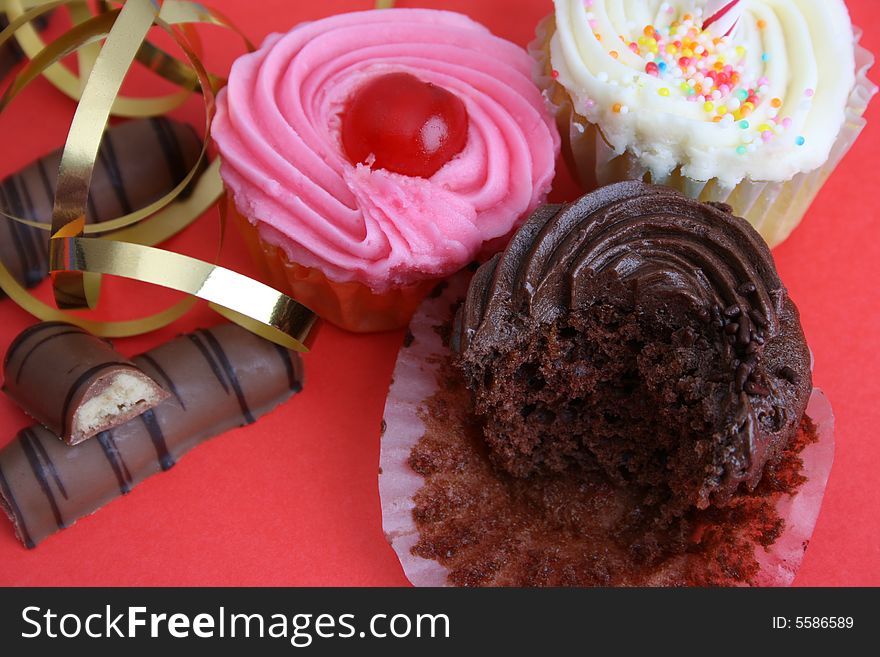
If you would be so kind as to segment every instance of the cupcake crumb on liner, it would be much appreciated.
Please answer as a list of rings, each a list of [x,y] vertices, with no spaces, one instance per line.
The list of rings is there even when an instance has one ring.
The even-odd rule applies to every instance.
[[[426,299],[412,320],[408,337],[399,353],[385,409],[381,442],[379,486],[385,535],[398,556],[408,579],[416,586],[648,585],[653,586],[708,585],[789,586],[793,581],[815,526],[834,456],[834,418],[827,398],[815,388],[807,410],[812,427],[808,438],[801,437],[789,460],[770,476],[752,493],[742,496],[738,509],[705,512],[695,525],[704,536],[687,552],[671,555],[662,562],[620,573],[621,562],[608,538],[609,521],[627,505],[614,489],[583,483],[576,477],[515,481],[495,473],[477,437],[463,386],[450,377],[450,350],[445,343],[457,305],[466,293],[470,274],[455,275],[441,295]],[[585,517],[594,529],[580,535]],[[741,572],[741,577],[731,578],[729,572]],[[531,505],[523,513],[523,498]],[[583,498],[570,503],[571,496]]]

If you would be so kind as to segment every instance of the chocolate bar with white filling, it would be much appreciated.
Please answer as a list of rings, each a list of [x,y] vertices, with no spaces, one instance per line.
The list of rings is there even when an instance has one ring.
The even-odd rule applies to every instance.
[[[182,455],[201,442],[236,427],[251,424],[302,389],[303,367],[298,355],[230,323],[179,337],[132,360],[138,367],[163,386],[170,396],[155,408],[114,429],[74,446],[65,445],[53,434],[39,425],[23,429],[0,453],[0,505],[10,517],[20,540],[31,549],[51,534],[92,513],[152,475],[172,467]]]
[[[3,364],[4,374],[3,391],[29,415],[68,444],[74,445],[126,422],[161,402],[170,394],[114,349],[111,343],[80,328],[64,322],[43,322],[25,329],[8,348]]]

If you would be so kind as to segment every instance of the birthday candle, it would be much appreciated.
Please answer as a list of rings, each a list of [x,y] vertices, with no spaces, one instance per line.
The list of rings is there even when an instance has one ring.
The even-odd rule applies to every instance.
[[[727,36],[733,31],[737,24],[742,12],[742,4],[740,0],[708,0],[703,12],[706,17],[703,22],[703,30],[712,28],[712,33],[717,36]]]

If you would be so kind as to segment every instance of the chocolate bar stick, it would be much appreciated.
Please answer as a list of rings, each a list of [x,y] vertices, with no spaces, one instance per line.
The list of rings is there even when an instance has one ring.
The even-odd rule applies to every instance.
[[[14,340],[7,351],[4,361],[4,391],[27,413],[68,444],[73,445],[126,422],[161,402],[169,395],[130,361],[117,352],[109,342],[73,325],[61,322],[45,322],[29,327]]]
[[[40,425],[26,428],[0,452],[0,505],[12,520],[17,536],[29,548],[121,495],[155,473],[171,468],[182,455],[202,441],[236,427],[253,422],[302,389],[303,373],[299,357],[234,325],[229,324],[181,336],[132,360],[171,394],[160,405],[123,425],[77,445],[68,447]]]
[[[197,160],[203,144],[191,126],[162,117],[124,122],[111,128],[104,135],[91,184],[87,220],[93,222],[115,218],[142,208],[164,196],[183,180]],[[57,177],[61,154],[60,148],[0,182],[0,209],[13,216],[45,222],[51,221]],[[47,258],[49,233],[0,217],[0,259],[18,281],[29,287],[35,286],[47,276]]]

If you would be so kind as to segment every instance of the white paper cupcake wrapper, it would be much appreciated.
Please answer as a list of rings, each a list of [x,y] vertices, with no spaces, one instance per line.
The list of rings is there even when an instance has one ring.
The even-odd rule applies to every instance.
[[[859,29],[854,29],[856,80],[846,108],[846,118],[826,163],[816,170],[795,175],[791,180],[780,182],[763,182],[746,179],[734,187],[724,186],[717,179],[698,181],[681,175],[679,167],[665,178],[654,178],[648,168],[629,152],[616,153],[601,135],[601,130],[576,113],[564,88],[550,77],[551,68],[547,45],[555,29],[552,17],[548,17],[537,27],[537,37],[528,47],[536,63],[535,80],[544,91],[551,110],[556,114],[561,132],[569,147],[568,159],[586,190],[627,179],[639,179],[672,187],[695,199],[728,203],[733,207],[736,214],[747,219],[772,247],[784,241],[799,223],[825,182],[849,150],[866,125],[865,110],[879,88],[866,75],[876,59],[872,53],[858,44],[863,32]]]
[[[463,297],[471,275],[463,273],[452,278],[449,285],[439,297],[427,299],[420,307],[410,324],[409,330],[413,337],[411,346],[402,348],[398,356],[384,412],[384,430],[381,442],[379,488],[382,508],[384,532],[399,558],[410,581],[417,586],[447,586],[447,569],[437,562],[414,555],[412,549],[418,541],[418,530],[413,519],[414,497],[425,481],[407,463],[412,449],[425,433],[425,426],[419,416],[419,407],[437,391],[438,356],[448,352],[434,328],[448,320],[450,304]]]
[[[384,413],[384,430],[381,443],[379,487],[385,534],[399,558],[407,577],[416,586],[448,586],[448,571],[441,563],[412,554],[412,549],[419,541],[419,531],[413,518],[414,498],[424,484],[423,478],[412,470],[408,462],[412,450],[426,430],[419,413],[438,389],[438,364],[448,356],[448,347],[444,346],[435,328],[449,322],[451,309],[465,294],[470,274],[462,273],[453,278],[442,296],[424,301],[410,325],[412,336],[411,346],[402,348],[398,357]],[[802,474],[807,478],[794,495],[779,494],[776,509],[785,522],[784,534],[768,549],[756,545],[755,552],[761,570],[754,583],[764,586],[787,586],[791,584],[800,565],[817,520],[833,459],[834,445],[834,419],[829,402],[820,390],[815,388],[806,413],[817,426],[818,441],[807,446],[800,454],[803,463]],[[663,583],[662,571],[654,581]]]

